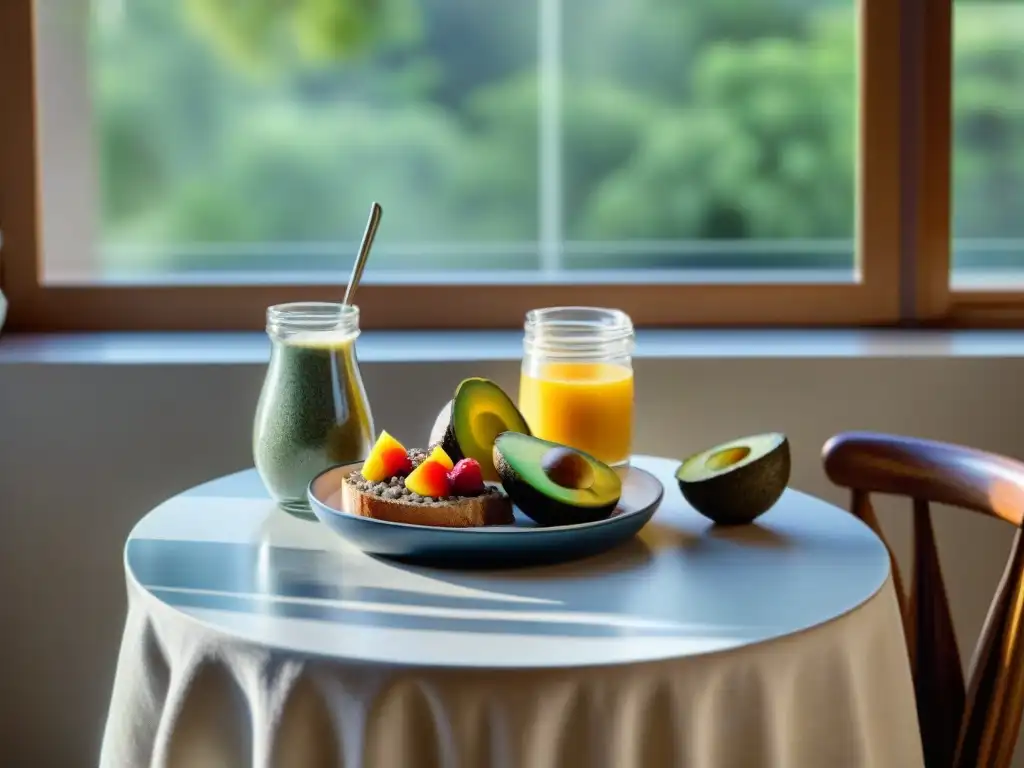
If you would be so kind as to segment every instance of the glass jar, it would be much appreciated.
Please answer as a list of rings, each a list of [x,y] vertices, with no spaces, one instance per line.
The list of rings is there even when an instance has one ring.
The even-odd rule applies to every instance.
[[[620,310],[583,307],[556,307],[529,311],[525,323],[524,354],[521,371],[519,406],[533,434],[539,438],[571,446],[612,465],[628,463],[632,448],[634,409],[634,379],[632,365],[635,335],[631,318]]]
[[[365,460],[373,444],[374,426],[356,355],[356,340],[359,335],[359,308],[333,303],[293,303],[269,307],[267,311],[267,331],[272,343],[271,355],[254,421],[253,449],[256,468],[271,497],[286,511],[306,516],[312,515],[307,498],[307,485],[318,473],[332,466]]]

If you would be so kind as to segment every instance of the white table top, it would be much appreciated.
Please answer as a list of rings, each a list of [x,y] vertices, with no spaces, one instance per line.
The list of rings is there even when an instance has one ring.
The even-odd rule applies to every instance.
[[[633,462],[657,475],[667,489],[658,513],[633,541],[603,555],[557,566],[501,571],[457,571],[414,567],[372,558],[350,546],[321,524],[296,519],[276,509],[252,469],[211,482],[169,499],[141,520],[129,537],[124,554],[129,581],[145,596],[161,603],[166,617],[186,616],[240,640],[287,651],[364,662],[432,667],[529,668],[631,663],[722,651],[781,637],[827,622],[863,604],[883,586],[889,574],[888,554],[877,537],[847,512],[793,489],[752,526],[720,529],[693,511],[682,498],[673,477],[678,461],[637,456]]]

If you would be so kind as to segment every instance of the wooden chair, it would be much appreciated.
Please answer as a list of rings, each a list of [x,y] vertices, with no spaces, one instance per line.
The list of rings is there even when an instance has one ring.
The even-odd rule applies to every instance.
[[[1021,628],[1024,617],[1024,549],[1021,530],[1024,514],[1024,463],[961,446],[876,433],[844,433],[831,438],[823,448],[824,469],[832,483],[852,490],[851,511],[885,541],[869,498],[872,493],[899,495],[913,500],[914,563],[909,598],[905,594],[897,562],[892,558],[892,571],[903,617],[915,687],[919,723],[927,768],[1005,768],[1010,766],[1024,708],[1024,645]],[[929,506],[932,502],[952,505],[1003,520],[1017,528],[1006,568],[993,600],[970,665],[966,688],[935,544]]]

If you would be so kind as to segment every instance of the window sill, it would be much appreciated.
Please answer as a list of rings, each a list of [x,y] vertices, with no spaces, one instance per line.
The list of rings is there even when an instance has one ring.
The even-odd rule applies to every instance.
[[[636,358],[774,358],[971,357],[1024,357],[1024,331],[856,330],[640,330]],[[0,364],[175,364],[264,364],[268,356],[268,341],[263,333],[246,332],[238,333],[134,333],[14,334],[0,335]],[[519,360],[523,348],[519,331],[367,331],[359,338],[359,360],[369,363],[481,361]]]

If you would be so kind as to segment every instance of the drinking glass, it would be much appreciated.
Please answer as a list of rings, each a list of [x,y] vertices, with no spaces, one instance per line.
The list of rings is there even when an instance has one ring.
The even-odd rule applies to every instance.
[[[608,464],[615,465],[628,463],[632,448],[634,412],[634,378],[632,364],[635,336],[632,320],[621,310],[589,307],[555,307],[529,311],[524,326],[524,353],[520,380],[519,407],[534,436],[581,450]]]

